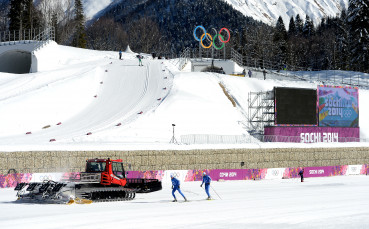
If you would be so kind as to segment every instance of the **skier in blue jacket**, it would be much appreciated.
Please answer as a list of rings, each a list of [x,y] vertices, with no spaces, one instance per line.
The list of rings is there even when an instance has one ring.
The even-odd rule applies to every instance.
[[[299,171],[299,174],[301,178],[301,182],[305,181],[304,180],[303,173],[304,175],[304,169],[303,169]]]
[[[142,62],[143,56],[139,55],[137,55],[137,57],[139,61],[139,66],[143,66]]]
[[[206,193],[208,196],[208,198],[206,199],[210,200],[211,198],[209,191],[209,187],[210,187],[211,180],[210,176],[205,173],[207,172],[203,172],[203,180],[201,185],[199,186],[202,187],[202,186],[205,182],[205,189]]]
[[[176,197],[174,193],[178,190],[178,191],[183,197],[185,201],[187,201],[186,197],[184,195],[181,191],[180,188],[180,182],[179,180],[175,178],[173,174],[171,174],[170,177],[171,177],[172,185],[172,194],[174,198],[173,202],[177,202],[177,201]]]

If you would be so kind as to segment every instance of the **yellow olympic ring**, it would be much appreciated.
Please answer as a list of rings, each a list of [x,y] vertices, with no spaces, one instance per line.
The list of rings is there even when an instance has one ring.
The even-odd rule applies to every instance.
[[[200,40],[201,40],[201,44],[203,47],[207,49],[211,47],[213,43],[212,39],[213,41],[213,39],[209,33],[204,34],[206,33],[204,33],[201,37]],[[209,36],[211,41],[211,44],[208,46],[204,46],[203,42],[203,38],[205,35]]]

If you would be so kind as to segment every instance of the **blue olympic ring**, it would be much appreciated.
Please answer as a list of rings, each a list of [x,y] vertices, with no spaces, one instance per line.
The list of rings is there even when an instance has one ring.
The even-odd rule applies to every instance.
[[[198,42],[202,41],[197,37],[196,32],[198,28],[201,28],[203,31],[205,35],[206,33],[207,33],[205,28],[204,27],[200,25],[201,26],[197,26],[194,30],[194,33],[193,33],[195,40],[200,41]],[[205,38],[205,36],[204,36],[202,40],[203,42]]]

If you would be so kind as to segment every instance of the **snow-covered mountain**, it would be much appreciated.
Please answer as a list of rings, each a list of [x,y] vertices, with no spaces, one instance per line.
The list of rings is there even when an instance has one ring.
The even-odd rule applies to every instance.
[[[287,28],[291,16],[295,17],[298,13],[302,17],[300,18],[305,19],[306,13],[313,20],[315,25],[320,24],[321,18],[338,15],[343,9],[347,9],[349,0],[220,0],[226,2],[245,15],[251,17],[256,20],[258,20],[270,25],[275,25],[276,21],[281,15]],[[86,18],[91,19],[98,13],[105,9],[111,4],[120,2],[123,0],[83,0]]]
[[[322,18],[326,17],[339,15],[342,9],[347,9],[349,0],[222,0],[234,6],[235,9],[241,12],[245,15],[270,25],[275,25],[277,20],[279,16],[281,16],[287,28],[288,28],[289,21],[291,16],[295,17],[298,13],[302,19],[305,19],[306,13],[313,20],[315,25],[319,24]]]
[[[101,11],[108,7],[110,4],[114,4],[115,2],[119,2],[122,0],[83,0],[84,10],[85,15],[87,20],[89,20],[91,19]]]
[[[281,15],[287,28],[288,26],[290,17],[299,14],[302,19],[305,19],[306,13],[313,20],[315,25],[320,24],[321,18],[339,15],[342,9],[347,9],[349,0],[219,0],[224,1],[232,5],[237,10],[247,16],[270,25],[275,25],[279,16]],[[121,2],[123,0],[83,0],[84,9],[85,15],[87,20],[91,20],[100,13],[113,4]],[[66,3],[74,0],[58,0],[58,2],[67,5]],[[35,4],[41,2],[41,0],[35,0]],[[8,0],[0,0],[0,2],[8,2]]]

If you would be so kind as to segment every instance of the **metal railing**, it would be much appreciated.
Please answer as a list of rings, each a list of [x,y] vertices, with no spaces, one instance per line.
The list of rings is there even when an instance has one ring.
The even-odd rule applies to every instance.
[[[34,38],[35,43],[33,51],[36,51],[40,49],[50,41],[53,40],[55,40],[55,31],[54,27],[50,27],[45,29],[40,33],[36,36]]]
[[[240,66],[243,66],[243,58],[242,54],[238,53],[235,49],[232,48],[231,51],[231,60],[232,60]]]
[[[248,67],[253,70],[256,71],[263,69],[267,69],[274,74],[278,75],[287,79],[300,80],[312,82],[320,82],[326,85],[339,85],[356,86],[362,88],[369,88],[369,73],[362,73],[346,71],[336,70],[322,70],[296,66],[284,64],[280,62],[270,61],[263,59],[258,58],[254,58],[247,56],[242,56],[242,54],[233,49],[231,51],[231,59],[239,65],[243,67]]]
[[[11,31],[1,31],[0,34],[0,46],[7,45],[13,45],[23,43],[30,43],[33,41],[33,37],[40,33],[41,30],[39,29],[35,29],[29,30],[31,29],[27,30],[23,30],[17,31],[19,30]]]
[[[254,137],[247,135],[218,135],[196,134],[190,135],[181,135],[181,144],[191,145],[192,144],[238,144],[259,143],[263,142],[268,143],[274,143],[278,142],[289,143],[315,143],[319,142],[326,143],[334,143],[341,142],[339,143],[354,142],[369,142],[369,138],[338,137],[337,139],[333,138],[329,138],[325,141],[315,141],[303,142],[299,136],[286,136],[264,135],[259,135]]]
[[[197,134],[199,135],[193,134],[195,135],[181,135],[181,143],[189,145],[194,144],[243,144],[248,143],[261,142],[255,138],[250,136],[238,135],[215,135]]]
[[[10,45],[34,43],[33,51],[35,51],[41,48],[51,40],[55,40],[55,30],[53,27],[51,27],[43,29],[35,29],[8,31],[4,31],[0,32],[0,46]]]
[[[298,71],[294,72],[284,71],[279,72],[279,74],[288,77],[292,77],[311,82],[315,81],[321,82],[326,85],[339,85],[356,86],[362,88],[369,88],[369,74],[367,73],[352,72],[348,71],[332,70],[321,70],[323,71],[315,70],[311,70],[307,71]]]
[[[183,69],[186,65],[188,62],[190,58],[190,50],[191,49],[187,48],[181,53],[179,60],[178,68],[179,70],[183,70]]]

